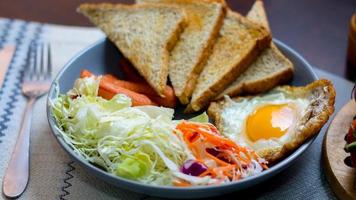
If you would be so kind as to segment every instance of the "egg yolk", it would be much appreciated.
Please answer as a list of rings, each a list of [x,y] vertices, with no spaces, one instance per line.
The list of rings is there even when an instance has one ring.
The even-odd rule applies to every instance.
[[[294,109],[286,104],[281,104],[279,105],[267,105],[259,108],[255,110],[252,114],[248,116],[246,123],[246,132],[249,138],[254,142],[260,139],[278,138],[282,136],[286,133],[288,129],[293,123],[295,116]]]

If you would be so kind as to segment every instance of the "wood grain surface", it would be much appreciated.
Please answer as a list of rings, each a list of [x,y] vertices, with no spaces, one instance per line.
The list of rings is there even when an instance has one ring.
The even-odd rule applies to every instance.
[[[356,0],[265,0],[265,3],[274,37],[284,42],[289,45],[304,56],[312,65],[341,76],[346,77],[346,60],[347,44],[348,26],[352,13],[356,13]],[[68,25],[80,25],[91,26],[87,19],[75,12],[76,7],[81,3],[86,2],[105,2],[132,3],[133,0],[64,0],[57,1],[50,0],[0,0],[0,16],[3,17],[17,18],[36,21]],[[245,14],[255,0],[227,0],[230,7],[235,10]]]
[[[349,167],[344,163],[344,159],[350,155],[344,151],[345,142],[344,138],[347,132],[353,118],[356,114],[356,104],[354,100],[352,100],[342,108],[332,121],[324,138],[323,151],[324,165],[327,178],[332,188],[335,193],[340,199],[347,200],[356,199],[356,169]]]

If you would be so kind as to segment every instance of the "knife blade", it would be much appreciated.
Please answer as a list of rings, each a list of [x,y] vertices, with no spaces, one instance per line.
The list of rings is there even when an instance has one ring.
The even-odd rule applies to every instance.
[[[2,88],[3,82],[4,81],[7,70],[10,64],[12,59],[15,52],[16,47],[13,45],[8,45],[6,46],[0,50],[0,89]]]

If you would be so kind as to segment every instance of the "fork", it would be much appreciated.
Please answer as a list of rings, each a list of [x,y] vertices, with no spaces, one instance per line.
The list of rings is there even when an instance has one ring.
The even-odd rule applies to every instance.
[[[30,137],[31,121],[33,106],[37,99],[48,92],[50,85],[52,67],[50,45],[48,44],[31,42],[28,50],[26,64],[27,65],[25,70],[22,87],[22,93],[27,99],[27,103],[22,120],[21,128],[9,163],[3,180],[3,193],[6,197],[15,198],[21,195],[26,188],[29,176],[29,151]]]

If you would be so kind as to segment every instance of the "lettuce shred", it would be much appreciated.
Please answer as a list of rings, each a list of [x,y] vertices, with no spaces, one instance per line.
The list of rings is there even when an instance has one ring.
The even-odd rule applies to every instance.
[[[103,168],[110,173],[123,177],[142,182],[160,185],[171,185],[174,173],[178,173],[180,167],[187,158],[191,156],[185,145],[177,135],[173,133],[177,122],[172,120],[174,111],[172,109],[152,106],[131,107],[131,99],[124,95],[120,94],[114,96],[110,101],[97,96],[99,84],[99,80],[94,78],[83,78],[76,81],[74,87],[66,94],[59,94],[58,97],[52,100],[52,112],[62,136],[73,148],[75,152],[79,153],[84,159]]]

